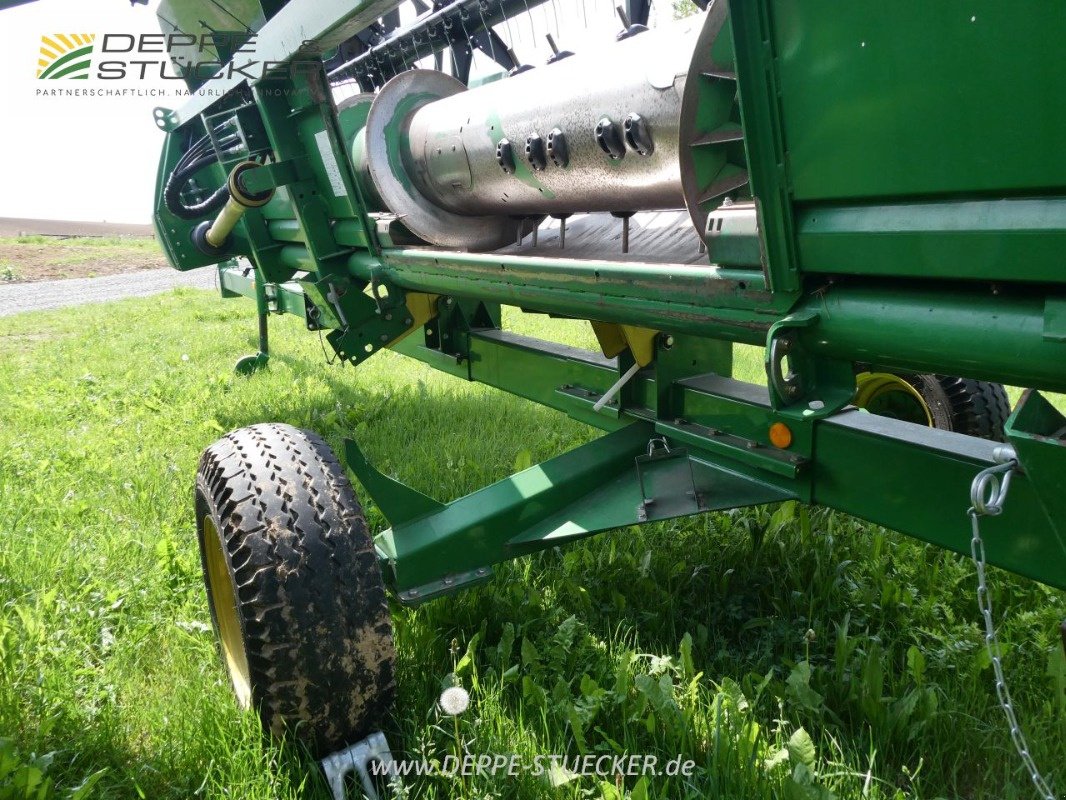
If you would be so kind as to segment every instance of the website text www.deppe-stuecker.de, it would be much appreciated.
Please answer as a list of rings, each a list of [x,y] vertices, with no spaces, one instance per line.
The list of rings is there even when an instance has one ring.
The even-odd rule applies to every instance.
[[[525,757],[519,754],[483,754],[449,755],[439,760],[413,759],[397,759],[391,762],[373,761],[369,764],[371,774],[378,776],[441,776],[446,777],[505,774],[512,776],[528,773],[537,776],[558,773],[580,776],[611,777],[617,776],[632,777],[647,775],[654,776],[690,776],[695,768],[695,762],[679,756],[665,760],[653,755],[644,754],[567,756],[558,754],[547,754]]]

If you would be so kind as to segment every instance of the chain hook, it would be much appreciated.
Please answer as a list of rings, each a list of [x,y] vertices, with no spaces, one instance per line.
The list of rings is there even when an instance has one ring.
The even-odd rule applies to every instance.
[[[970,496],[973,511],[982,516],[997,516],[1001,514],[1009,489],[1011,479],[1017,466],[1017,460],[1011,459],[1005,462],[981,471],[974,479],[971,485]]]
[[[992,455],[998,463],[977,473],[971,485],[970,494],[971,506],[967,512],[972,526],[971,555],[976,569],[978,605],[985,630],[984,640],[993,667],[997,700],[1007,720],[1012,742],[1035,788],[1042,800],[1055,800],[1055,796],[1034,762],[1028,743],[1022,731],[1005,678],[999,641],[995,628],[991,597],[987,581],[985,548],[980,529],[980,517],[1000,515],[1009,490],[1011,478],[1020,464],[1012,448],[1000,447]]]

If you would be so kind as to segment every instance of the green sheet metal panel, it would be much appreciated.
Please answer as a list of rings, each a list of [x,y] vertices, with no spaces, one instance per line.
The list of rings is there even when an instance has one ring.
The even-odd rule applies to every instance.
[[[1066,70],[1066,3],[1033,0],[1005,3],[1000,0],[896,0],[774,0],[772,25],[793,197],[800,200],[1054,191],[1066,187],[1066,103],[1062,102],[1062,83]]]
[[[898,277],[965,279],[1066,283],[1066,198],[1043,197],[894,203],[890,204],[835,206],[806,206],[797,212],[799,251],[805,271]]]

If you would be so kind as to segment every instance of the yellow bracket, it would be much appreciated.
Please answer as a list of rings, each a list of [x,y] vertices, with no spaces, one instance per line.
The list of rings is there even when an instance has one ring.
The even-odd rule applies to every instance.
[[[437,316],[437,301],[440,295],[412,292],[408,292],[405,296],[406,306],[412,320],[412,324],[407,330],[384,346],[391,348],[415,330],[421,327],[427,322]]]
[[[615,357],[628,348],[637,364],[642,367],[647,366],[653,360],[655,352],[654,344],[657,331],[640,327],[595,321],[590,321],[604,356],[611,358]]]

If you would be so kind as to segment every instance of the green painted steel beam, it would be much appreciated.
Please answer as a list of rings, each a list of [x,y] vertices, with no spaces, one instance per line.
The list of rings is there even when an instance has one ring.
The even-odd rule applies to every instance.
[[[590,411],[591,402],[582,402],[580,395],[559,391],[564,387],[578,387],[591,393],[594,398],[605,392],[618,377],[618,369],[614,359],[605,359],[600,354],[504,331],[475,331],[468,334],[462,358],[425,346],[424,333],[417,331],[394,346],[394,350],[460,377],[498,388],[563,412],[601,429],[612,431],[629,423],[607,413],[597,414]]]
[[[957,375],[1066,392],[1066,343],[1044,337],[1046,294],[1036,290],[995,293],[981,287],[950,285],[924,287],[885,281],[877,283],[841,283],[825,288],[794,308],[793,315],[818,314],[818,322],[800,336],[814,356],[878,364],[897,369]],[[406,289],[473,297],[578,317],[642,325],[671,332],[692,333],[744,343],[765,345],[769,319],[762,313],[720,306],[723,296],[737,290],[731,281],[721,281],[714,268],[686,267],[683,271],[662,266],[600,263],[405,250],[384,252],[383,275]]]
[[[355,219],[340,219],[333,222],[331,226],[333,237],[337,244],[359,248],[369,248],[369,240],[360,222]],[[278,242],[293,243],[305,243],[306,237],[298,219],[269,219],[266,224],[271,238]],[[288,258],[291,262],[301,264],[301,268],[311,271],[314,265],[306,250],[302,253],[294,251]]]
[[[552,460],[523,471],[448,505],[444,511],[407,523],[397,525],[377,538],[377,544],[390,576],[402,599],[416,602],[444,591],[450,576],[456,584],[463,583],[463,574],[472,574],[508,557],[505,547],[509,539],[552,515],[560,508],[579,501],[602,483],[626,469],[645,448],[651,433],[650,425],[629,426]]]
[[[643,326],[651,329],[710,335],[737,342],[762,343],[774,316],[769,308],[763,313],[754,309],[757,299],[743,296],[749,289],[740,281],[722,278],[715,267],[687,266],[681,269],[660,265],[501,256],[406,249],[383,251],[381,274],[398,285],[413,290],[470,297],[581,318]]]
[[[424,516],[395,525],[375,539],[385,567],[402,602],[417,603],[448,592],[486,574],[492,564],[611,529],[711,510],[789,499],[790,493],[692,456],[681,450],[649,452],[649,442],[656,438],[654,427],[639,421],[560,456],[516,474]]]
[[[893,369],[957,375],[1060,392],[1066,391],[1066,342],[1056,335],[1046,336],[1046,306],[1064,297],[1037,288],[995,292],[990,289],[966,284],[915,284],[883,280],[876,282],[837,282],[794,307],[793,315],[818,314],[818,322],[800,335],[813,356],[876,364]],[[734,281],[720,278],[714,267],[687,267],[683,270],[662,266],[454,253],[413,249],[383,252],[382,266],[364,253],[349,258],[350,273],[368,279],[375,274],[407,290],[470,297],[582,318],[641,325],[670,332],[687,333],[764,346],[771,322],[782,315],[718,305],[739,291]],[[296,269],[312,268],[305,249],[292,244],[281,249],[282,261]]]
[[[813,424],[815,460],[797,459],[726,431],[688,424],[655,424],[623,414],[632,423],[609,435],[419,517],[403,521],[379,537],[377,545],[403,602],[420,602],[485,576],[493,563],[603,531],[654,520],[791,498],[806,499],[897,529],[915,538],[967,554],[971,535],[967,514],[970,484],[978,472],[996,463],[996,443],[875,416],[853,409]],[[1014,479],[1006,513],[986,521],[988,562],[1057,587],[1066,588],[1066,541],[1044,511],[1040,487],[1023,474]],[[715,389],[720,410],[736,404],[740,416],[761,412],[763,430],[776,418],[764,392],[725,380],[703,386],[703,393]],[[1066,446],[1059,442],[1048,448],[1051,461],[1044,474],[1060,484]],[[729,426],[732,416],[723,412],[721,425]],[[659,457],[649,460],[649,444]]]
[[[814,356],[852,360],[899,370],[957,375],[1059,392],[1066,391],[1066,343],[1045,337],[1045,309],[1049,297],[1040,291],[1004,290],[997,294],[992,288],[945,286],[937,291],[898,281],[835,286],[806,302],[807,308],[821,315],[818,325],[800,335]]]
[[[268,283],[265,288],[268,308],[271,312],[289,314],[304,318],[306,317],[306,304],[304,292],[299,284],[287,282],[278,284]],[[228,266],[219,268],[219,286],[222,297],[244,297],[257,299],[257,280],[254,270]]]
[[[969,554],[972,533],[968,513],[971,482],[979,471],[997,464],[994,453],[1000,444],[851,410],[817,424],[814,501],[962,554]],[[1013,479],[1003,515],[981,519],[988,562],[1055,587],[1066,588],[1066,542],[1042,510],[1039,487],[1022,474]],[[1057,444],[1053,469],[1060,476],[1066,468],[1066,447]],[[1061,498],[1049,497],[1055,503],[1061,512]]]
[[[468,253],[417,248],[387,249],[382,252],[382,263],[387,273],[392,269],[398,280],[419,281],[423,286],[431,282],[456,282],[514,287],[527,286],[533,291],[567,289],[577,294],[582,292],[605,298],[630,298],[679,306],[679,316],[689,306],[735,310],[765,308],[770,302],[761,274],[754,272],[742,273],[707,265],[675,265],[593,260]]]
[[[242,296],[254,299],[256,295],[256,279],[254,270],[233,266],[223,266],[218,269],[220,293],[223,298],[238,297]]]

